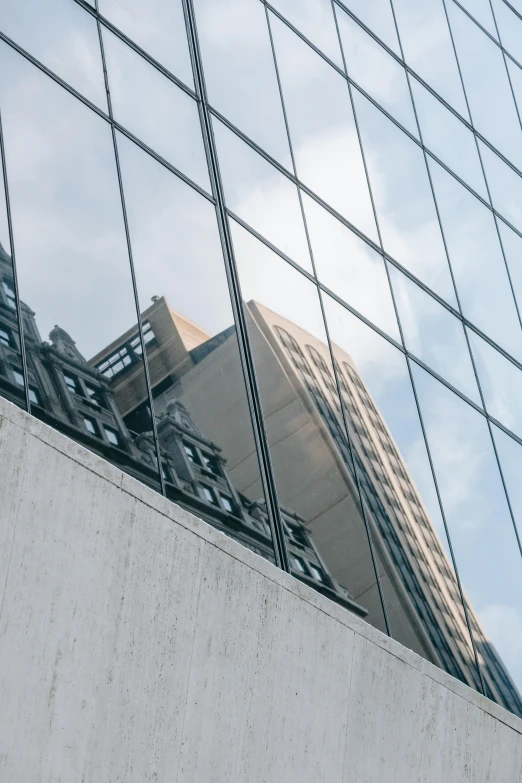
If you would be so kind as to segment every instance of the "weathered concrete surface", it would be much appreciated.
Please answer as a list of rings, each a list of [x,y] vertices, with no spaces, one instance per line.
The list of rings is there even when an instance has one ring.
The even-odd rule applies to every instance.
[[[69,440],[0,399],[0,783],[223,783],[318,783],[450,783],[456,781],[515,783],[522,780],[522,722],[343,610]]]

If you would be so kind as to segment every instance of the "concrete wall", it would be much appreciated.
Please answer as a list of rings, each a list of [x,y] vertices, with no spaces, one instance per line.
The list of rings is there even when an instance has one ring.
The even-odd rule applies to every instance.
[[[458,781],[513,783],[522,779],[522,722],[343,610],[33,418],[0,399],[0,783],[146,783],[223,783],[318,783],[392,783]]]

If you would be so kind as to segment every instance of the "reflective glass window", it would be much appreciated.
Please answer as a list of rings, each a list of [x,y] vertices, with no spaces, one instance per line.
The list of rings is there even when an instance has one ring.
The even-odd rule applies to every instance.
[[[503,0],[492,0],[493,8],[502,46],[516,58],[522,64],[522,21],[519,16],[512,11]]]
[[[506,629],[518,629],[522,622],[522,561],[485,418],[419,367],[414,366],[414,377],[428,439],[460,577],[472,612],[472,627],[481,667],[488,691],[493,699],[520,714],[522,703],[518,689],[522,687],[522,661],[517,652],[517,643]]]
[[[382,238],[384,250],[444,298],[453,304],[454,294],[450,273],[422,149],[393,123],[358,91],[354,90],[355,109],[361,132]]]
[[[438,164],[430,159],[430,168],[448,251],[463,314],[515,357],[522,357],[522,345],[520,327],[502,250],[492,212]]]
[[[472,331],[468,331],[487,411],[491,415],[516,434],[522,437],[522,413],[520,402],[522,391],[522,371],[488,343]]]
[[[272,14],[271,23],[297,171],[299,179],[373,240],[377,240],[374,217],[346,80]]]
[[[474,134],[465,124],[415,78],[411,76],[410,81],[424,145],[432,152],[458,176],[469,185],[487,201],[488,195]]]
[[[267,435],[282,514],[285,521],[292,514],[304,538],[308,560],[314,562],[319,557],[325,568],[325,585],[301,574],[304,581],[335,600],[349,610],[384,630],[384,619],[364,521],[358,505],[352,464],[316,286],[237,224],[232,224],[232,234],[253,354],[256,367]],[[304,555],[293,545],[289,547],[289,557]]]
[[[346,13],[338,8],[337,15],[341,39],[348,75],[411,133],[418,135],[405,68],[390,55]]]
[[[520,477],[522,469],[522,445],[498,427],[492,424],[493,436],[499,459],[502,472],[518,532],[520,540],[522,537],[522,484],[520,481]]]
[[[139,0],[99,0],[99,12],[104,16],[140,47],[189,86],[193,86],[192,70],[186,32],[182,0],[147,0],[146,4]]]
[[[342,67],[342,61],[332,7],[331,0],[308,0],[304,3],[299,0],[275,0],[272,4],[281,14],[328,57],[340,67]]]
[[[519,312],[522,305],[522,237],[508,226],[505,222],[499,219],[497,223],[508,269],[509,269],[510,278]]]
[[[393,0],[400,37],[404,52],[405,62],[446,101],[464,117],[468,119],[468,114],[463,90],[442,0]]]
[[[308,270],[312,271],[310,257],[297,189],[291,181],[219,121],[214,119],[213,125],[219,157],[220,171],[224,186],[227,205],[234,213],[295,261]]]
[[[161,459],[168,467],[167,496],[271,561],[275,559],[258,464],[214,206],[207,200],[123,135],[118,134],[118,145],[142,321],[148,324],[154,337],[145,343]],[[140,416],[147,399],[146,390],[141,379],[128,370],[112,379],[111,385],[126,419],[141,431]],[[110,349],[129,343],[128,332],[119,335]],[[217,499],[224,495],[230,499],[231,508],[222,509]],[[255,532],[256,522],[262,522],[262,530]],[[200,498],[206,499],[207,505],[201,506]]]
[[[92,16],[71,0],[7,0],[2,3],[1,31],[102,110],[107,111],[107,104],[100,47],[96,22]]]
[[[512,59],[506,56],[506,62],[509,74],[511,85],[514,95],[519,115],[521,117],[522,97],[522,68],[517,65]]]
[[[462,323],[445,308],[398,270],[390,264],[389,269],[406,348],[432,369],[475,402],[480,405],[480,399]]]
[[[460,5],[464,7],[474,18],[478,22],[492,35],[496,38],[497,34],[496,28],[490,4],[490,0],[459,0]]]
[[[303,194],[303,203],[316,271],[319,280],[363,315],[394,338],[400,340],[396,318],[384,261],[381,255],[306,194]]]
[[[144,415],[150,443],[140,442],[124,420],[107,379],[100,373],[94,356],[136,321],[136,311],[111,131],[109,124],[22,57],[0,45],[0,96],[9,179],[18,278],[24,315],[24,335],[30,387],[36,390],[43,404],[34,412],[50,424],[147,484],[160,488],[150,416]],[[117,454],[101,434],[105,425],[119,434],[120,450]],[[108,405],[103,409],[84,392],[85,384],[105,397]],[[144,378],[142,359],[136,358],[134,372]],[[20,101],[20,94],[31,94],[31,101]]]
[[[452,2],[448,4],[448,11],[474,126],[481,133],[507,157],[517,165],[522,167],[522,133],[511,91],[501,50],[494,42],[490,40],[470,18]]]
[[[193,99],[120,39],[105,29],[103,35],[112,103],[115,120],[150,147],[158,154],[206,190],[210,190],[210,186],[197,104]]]
[[[209,103],[279,162],[291,170],[291,162],[288,142],[265,10],[259,0],[237,0],[231,3],[217,3],[213,0],[195,0],[198,34],[205,70],[205,79]]]
[[[376,0],[370,3],[365,0],[345,0],[344,5],[351,11],[376,35],[387,45],[399,55],[400,51],[390,0]],[[338,6],[335,11],[339,13]]]
[[[522,230],[522,177],[486,145],[479,141],[481,154],[491,195],[491,200],[494,208],[511,222],[518,230]]]
[[[404,355],[344,308],[328,297],[324,297],[326,318],[343,383],[343,400],[358,470],[360,486],[373,535],[382,578],[384,598],[390,621],[392,636],[430,661],[471,685],[478,683],[472,649],[454,572],[449,556],[448,545],[406,362]]]

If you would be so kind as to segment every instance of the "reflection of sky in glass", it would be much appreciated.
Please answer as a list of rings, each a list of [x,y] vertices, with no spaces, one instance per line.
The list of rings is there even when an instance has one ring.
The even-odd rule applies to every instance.
[[[411,85],[423,142],[464,184],[429,157],[429,173],[420,147],[354,87],[355,116],[346,80],[270,11],[270,22],[298,179],[378,247],[371,191],[385,252],[449,304],[463,315],[517,361],[522,360],[521,329],[514,296],[522,298],[521,176],[481,140],[478,151],[471,129],[413,76]],[[0,93],[21,295],[33,310],[44,341],[56,323],[69,332],[84,355],[91,356],[137,322],[110,125],[0,41]],[[395,341],[401,341],[395,306],[407,349],[434,372],[479,406],[481,401],[463,327],[458,318],[313,199],[233,133],[215,118],[213,124],[227,208],[309,273],[313,272],[309,241],[319,281]],[[520,684],[522,652],[521,560],[485,418],[412,361],[414,378],[445,512],[465,590],[487,633]],[[214,335],[233,323],[214,205],[125,137],[116,132],[141,309],[156,295]],[[264,7],[253,0],[194,1],[210,104],[289,171],[293,169]],[[115,120],[206,191],[210,189],[197,102],[111,32],[103,30]],[[441,516],[405,357],[396,347],[327,295],[323,295],[331,340],[349,353],[386,422],[445,547]],[[2,30],[91,102],[107,110],[95,20],[71,0],[9,5],[2,15]],[[500,49],[451,1],[448,9],[472,119],[487,141],[516,166],[522,166],[521,129]],[[313,285],[233,220],[233,239],[245,300],[254,299],[325,341],[320,309],[309,305]],[[393,0],[406,63],[465,119],[469,116],[441,0]],[[415,135],[416,125],[404,68],[341,10],[337,11],[348,74],[393,117]],[[156,17],[133,0],[120,4],[104,0],[99,10],[189,86],[192,79],[180,4],[155,1]],[[467,331],[486,409],[503,426],[522,438],[521,370],[471,329]],[[342,69],[341,53],[330,2],[279,0],[273,5]],[[522,445],[493,425],[494,437],[517,524],[521,527],[520,467]],[[370,4],[355,0],[344,4],[398,54],[399,48],[388,0]],[[493,4],[503,44],[516,57],[518,20],[503,3]],[[463,6],[494,35],[489,3],[464,1]],[[508,61],[514,94],[522,102],[522,69]],[[5,208],[0,200],[0,242],[9,250]],[[489,202],[486,180],[494,207],[514,228],[499,220],[466,186]],[[166,26],[153,25],[163,5],[170,10]],[[355,121],[360,129],[366,173]]]
[[[88,356],[101,349],[112,335],[116,336],[135,322],[136,318],[111,134],[108,124],[6,46],[0,43],[0,95],[12,208],[18,273],[21,297],[35,312],[42,339],[46,339],[53,326],[57,323],[74,337],[81,352]],[[91,318],[95,307],[96,319]]]
[[[522,562],[485,419],[420,368],[414,368],[414,376],[451,537],[463,586],[487,633],[506,662],[518,686],[522,686],[522,659],[519,654],[521,642],[522,606],[520,583],[522,576]]]

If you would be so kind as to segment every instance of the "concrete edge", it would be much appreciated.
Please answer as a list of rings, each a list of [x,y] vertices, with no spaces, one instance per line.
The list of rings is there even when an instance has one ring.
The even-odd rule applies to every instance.
[[[0,396],[0,419],[6,420],[123,491],[139,502],[153,509],[174,523],[179,525],[317,609],[413,668],[520,734],[522,734],[522,720],[437,667],[332,601],[214,528],[190,512],[182,508],[105,460]]]

